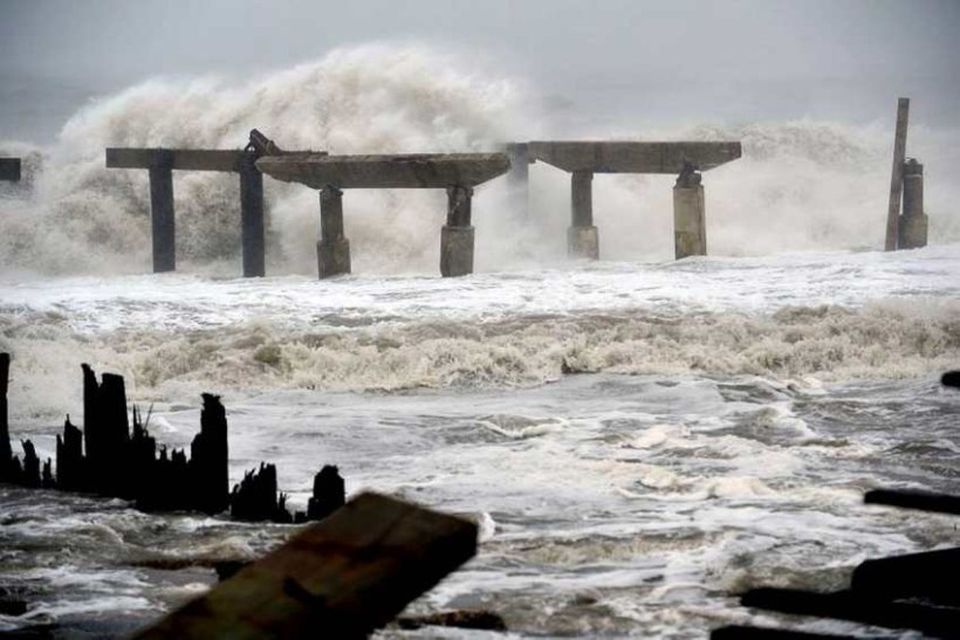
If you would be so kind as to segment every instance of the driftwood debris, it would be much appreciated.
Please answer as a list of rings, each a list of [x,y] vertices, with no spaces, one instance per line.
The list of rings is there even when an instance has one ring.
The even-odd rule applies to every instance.
[[[72,424],[68,414],[61,434],[57,436],[55,466],[52,460],[41,461],[31,440],[22,441],[23,459],[13,455],[10,446],[7,401],[10,355],[0,352],[0,481],[25,487],[87,492],[135,501],[136,507],[143,511],[197,511],[213,515],[230,510],[237,519],[252,521],[268,520],[285,523],[322,519],[344,503],[344,483],[335,466],[324,466],[314,481],[314,492],[307,511],[292,515],[285,509],[285,495],[277,496],[276,468],[272,465],[262,465],[259,472],[250,472],[231,495],[229,491],[227,426],[226,412],[218,396],[202,393],[201,429],[191,442],[189,459],[185,451],[158,446],[155,438],[150,435],[137,408],[133,408],[131,425],[123,377],[105,372],[99,381],[91,367],[82,364],[84,391],[84,421],[82,429]]]
[[[477,529],[474,523],[369,492],[357,497],[323,521],[308,528],[259,561],[239,570],[235,575],[137,635],[137,639],[181,638],[186,640],[218,637],[241,638],[362,638],[389,621],[409,603],[475,554]]]

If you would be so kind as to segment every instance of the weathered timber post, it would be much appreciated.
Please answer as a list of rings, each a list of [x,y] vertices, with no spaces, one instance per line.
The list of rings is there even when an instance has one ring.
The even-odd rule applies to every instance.
[[[899,231],[898,248],[907,249],[925,247],[927,243],[928,217],[924,212],[923,201],[923,165],[911,158],[903,167],[903,213],[899,220],[898,233]]]
[[[909,98],[899,98],[898,103],[894,152],[885,241],[885,251],[891,251],[896,250],[899,235],[898,228],[900,214],[901,196],[903,184],[903,167],[904,163],[909,109]]]
[[[240,178],[241,222],[243,277],[265,277],[265,257],[263,175],[254,165],[258,154],[246,151],[241,159],[239,172]]]
[[[351,272],[351,266],[349,242],[344,233],[342,198],[342,191],[332,186],[326,186],[320,191],[321,227],[321,237],[317,247],[318,253],[319,275],[321,279]]]
[[[675,258],[680,259],[693,255],[707,255],[706,241],[705,208],[704,190],[701,183],[702,177],[692,165],[686,165],[680,175],[673,190],[675,239]]]
[[[149,167],[153,260],[153,269],[155,273],[174,271],[176,266],[175,253],[175,223],[172,176],[173,155],[165,150],[157,150]]]
[[[447,187],[448,205],[447,221],[441,231],[441,245],[440,270],[443,277],[453,277],[471,274],[473,270],[474,256],[474,229],[471,225],[471,211],[473,188],[464,186],[457,185]]]
[[[598,229],[593,223],[592,202],[592,190],[593,172],[588,170],[574,170],[571,175],[571,226],[568,230],[568,256],[578,258],[599,260],[599,252]]]
[[[10,360],[10,353],[0,353],[0,481],[9,480],[12,473],[12,451],[9,440],[8,406],[7,397]]]
[[[511,143],[506,145],[506,151],[510,161],[510,170],[507,175],[510,201],[513,209],[521,216],[525,218],[529,215],[529,167],[530,163],[529,148],[527,143]]]

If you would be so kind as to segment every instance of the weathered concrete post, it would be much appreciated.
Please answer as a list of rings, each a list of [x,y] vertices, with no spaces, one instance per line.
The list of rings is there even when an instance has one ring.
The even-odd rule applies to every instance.
[[[176,242],[172,174],[173,157],[171,153],[158,150],[149,169],[153,258],[153,269],[155,273],[174,271],[176,266],[175,253]]]
[[[254,166],[258,155],[247,151],[242,158],[239,174],[240,176],[241,222],[243,277],[265,277],[265,246],[263,184],[263,174]]]
[[[599,260],[599,252],[598,229],[593,225],[592,202],[592,188],[593,172],[588,170],[574,170],[571,175],[571,198],[572,220],[571,226],[568,230],[568,256],[578,258]]]
[[[928,218],[923,209],[923,165],[911,158],[903,167],[903,214],[900,218],[898,227],[899,235],[898,249],[908,249],[924,247],[927,243]]]
[[[319,275],[321,279],[351,272],[351,267],[349,241],[345,238],[344,231],[342,201],[342,191],[332,186],[326,186],[320,192],[321,226],[321,238],[317,245],[318,253]]]
[[[900,216],[901,196],[903,184],[903,171],[908,123],[909,107],[909,98],[899,98],[898,103],[893,162],[885,238],[885,251],[891,251],[896,250],[899,235],[898,226]]]
[[[442,277],[455,277],[473,273],[474,251],[474,229],[471,225],[471,205],[473,188],[457,185],[447,187],[448,205],[447,224],[442,227],[441,234],[441,245],[440,268]]]
[[[680,259],[693,255],[707,255],[706,236],[704,190],[701,182],[702,178],[701,174],[696,172],[692,166],[685,166],[679,177],[673,190],[674,210],[675,244],[675,258]]]
[[[530,160],[528,143],[511,143],[506,145],[507,154],[510,160],[510,170],[507,175],[512,207],[520,216],[525,217],[529,216],[529,168]]]

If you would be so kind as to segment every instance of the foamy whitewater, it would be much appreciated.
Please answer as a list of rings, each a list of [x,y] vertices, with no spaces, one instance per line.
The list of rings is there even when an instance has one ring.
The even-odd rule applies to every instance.
[[[857,563],[869,557],[956,544],[956,523],[945,517],[861,505],[864,490],[881,485],[956,491],[960,395],[939,388],[939,374],[960,365],[960,198],[956,178],[958,132],[911,127],[910,153],[924,161],[931,247],[881,253],[891,146],[889,123],[848,124],[802,121],[658,128],[626,123],[621,131],[553,131],[522,85],[469,72],[470,66],[424,49],[367,47],[333,52],[322,60],[241,84],[220,79],[152,81],[89,105],[70,120],[52,148],[7,141],[0,150],[25,156],[25,184],[0,186],[0,350],[13,353],[10,405],[13,440],[30,436],[43,457],[52,456],[64,414],[82,421],[80,362],[125,375],[130,400],[153,408],[149,429],[163,444],[186,445],[199,428],[200,391],[222,394],[229,418],[231,482],[262,460],[274,463],[293,507],[304,507],[314,473],[326,462],[340,466],[349,494],[374,489],[476,519],[482,529],[478,557],[410,607],[417,612],[481,606],[504,616],[512,636],[706,637],[710,628],[729,623],[781,624],[781,618],[740,609],[734,594],[755,585],[840,589]],[[254,126],[284,146],[342,153],[493,150],[509,139],[586,136],[743,141],[744,158],[705,174],[709,257],[672,260],[671,177],[599,175],[593,187],[603,262],[579,263],[564,259],[570,193],[567,175],[542,165],[531,166],[531,213],[516,212],[502,178],[476,189],[477,274],[442,280],[437,273],[444,194],[412,191],[348,191],[344,202],[355,275],[324,281],[316,280],[317,195],[311,189],[268,181],[268,278],[240,279],[237,184],[221,174],[177,175],[178,274],[150,275],[146,172],[103,169],[104,146],[239,147]],[[0,630],[55,622],[63,632],[122,633],[206,590],[214,560],[253,558],[282,542],[294,529],[181,514],[147,516],[116,500],[0,487],[0,587],[30,602],[25,616],[0,616]],[[840,622],[799,620],[793,628],[857,634],[867,629]],[[484,632],[386,630],[385,637],[484,637]]]

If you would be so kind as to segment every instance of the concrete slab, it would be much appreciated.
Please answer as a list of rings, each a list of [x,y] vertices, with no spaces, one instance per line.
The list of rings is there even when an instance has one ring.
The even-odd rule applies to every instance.
[[[487,181],[506,172],[510,166],[509,158],[503,153],[485,154],[408,154],[386,155],[290,155],[261,157],[256,163],[260,171],[278,180],[299,183],[317,189],[333,186],[340,189],[355,188],[443,188],[455,185],[471,187]]]
[[[741,142],[645,142],[623,141],[531,141],[528,145],[529,159],[542,161],[569,172],[580,171],[591,171],[595,173],[643,173],[678,174],[683,167],[685,159],[702,171],[716,167],[741,157]]]

